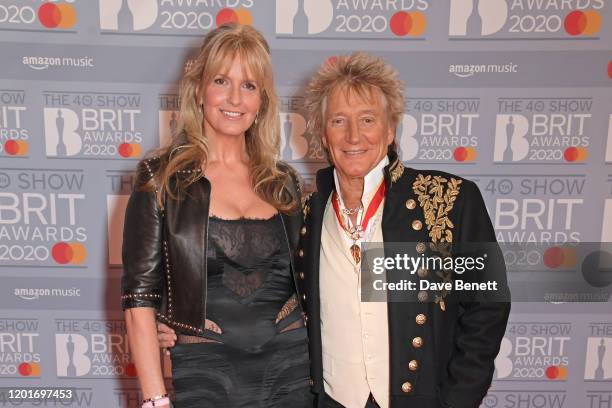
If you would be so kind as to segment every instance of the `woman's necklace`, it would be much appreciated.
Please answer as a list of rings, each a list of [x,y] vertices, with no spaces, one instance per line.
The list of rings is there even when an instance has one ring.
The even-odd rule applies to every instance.
[[[377,190],[369,204],[364,215],[363,206],[353,209],[340,208],[340,201],[337,192],[334,192],[332,198],[332,204],[336,214],[339,223],[343,230],[353,242],[349,249],[352,256],[356,264],[359,264],[361,260],[361,249],[357,242],[362,238],[363,234],[367,228],[368,223],[372,217],[377,211],[384,198],[385,192],[385,184],[383,180]],[[352,224],[350,217],[351,213],[357,213],[357,218],[355,224]],[[341,214],[346,215],[346,222]]]

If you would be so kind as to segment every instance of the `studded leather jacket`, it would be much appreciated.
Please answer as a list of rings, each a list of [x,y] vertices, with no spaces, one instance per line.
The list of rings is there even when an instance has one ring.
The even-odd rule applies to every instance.
[[[211,185],[206,178],[202,177],[188,187],[182,200],[166,197],[163,209],[158,204],[155,191],[147,191],[142,187],[153,177],[159,166],[159,158],[154,157],[143,161],[139,167],[137,179],[126,209],[124,226],[122,255],[124,270],[122,281],[122,308],[151,307],[157,309],[157,318],[183,334],[202,335],[206,316],[207,271],[206,250],[208,238],[208,220]],[[301,212],[296,209],[295,214],[282,214],[291,260],[292,275],[296,275],[293,260],[302,222]],[[293,196],[300,200],[300,192],[297,178],[288,165],[278,165],[292,176],[286,187]],[[177,177],[186,176],[184,172]]]

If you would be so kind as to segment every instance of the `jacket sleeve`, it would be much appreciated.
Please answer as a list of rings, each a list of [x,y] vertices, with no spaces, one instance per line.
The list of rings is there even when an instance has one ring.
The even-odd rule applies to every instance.
[[[476,184],[470,181],[464,180],[463,193],[463,204],[459,217],[457,242],[493,243],[487,251],[488,259],[486,268],[492,268],[498,284],[497,301],[478,299],[460,303],[460,313],[456,323],[453,341],[454,346],[447,370],[447,378],[441,385],[441,396],[450,408],[477,408],[486,394],[491,383],[494,370],[494,361],[499,351],[500,344],[505,332],[510,310],[510,294],[507,286],[506,271],[502,253],[496,242],[494,229],[489,218],[483,198]]]
[[[160,309],[163,291],[162,244],[162,228],[163,212],[157,203],[155,191],[142,191],[142,181],[152,176],[147,163],[140,167],[137,177],[137,181],[128,202],[125,215],[123,238],[122,257],[124,270],[122,280],[122,308],[149,307]]]

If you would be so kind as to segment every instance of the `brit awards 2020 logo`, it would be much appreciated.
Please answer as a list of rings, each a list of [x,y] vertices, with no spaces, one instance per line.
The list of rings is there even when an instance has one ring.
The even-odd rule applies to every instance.
[[[0,31],[7,30],[14,31],[18,31],[22,30],[27,32],[38,31],[47,33],[58,32],[68,33],[73,32],[78,28],[79,18],[80,13],[77,8],[84,2],[78,2],[74,0],[57,1],[53,0],[44,1],[36,0],[4,0],[0,6]]]
[[[242,24],[253,24],[253,16],[251,10],[254,6],[254,0],[218,0],[214,1],[192,0],[99,0],[100,18],[100,27],[103,32],[129,34],[139,33],[161,35],[188,35],[201,36],[203,31],[208,31],[224,23],[235,22]]]
[[[142,156],[143,129],[145,125],[142,108],[142,98],[140,94],[132,93],[85,92],[65,92],[46,92],[43,95],[44,106],[43,115],[47,157],[76,158],[137,159]]]
[[[607,6],[605,0],[450,0],[449,36],[454,39],[486,40],[507,39],[524,40],[543,39],[553,39],[558,40],[579,38],[596,39],[603,24],[602,18],[603,10]]]
[[[0,378],[39,378],[41,375],[41,364],[39,319],[5,318],[0,318]]]
[[[430,0],[410,0],[394,1],[362,0],[358,1],[350,0],[276,0],[276,33],[278,38],[361,39],[385,38],[406,40],[415,39],[422,40],[425,36],[427,31],[428,19],[427,13],[430,5]]]
[[[0,90],[0,157],[28,157],[30,138],[31,133],[28,127],[29,122],[27,117],[28,111],[26,100],[26,94],[25,90]]]
[[[493,155],[494,162],[509,164],[519,162],[526,162],[530,164],[552,164],[556,163],[581,164],[588,160],[593,131],[593,123],[594,101],[592,97],[560,97],[522,98],[505,97],[497,99],[498,113],[496,117],[494,154]]]
[[[510,322],[501,344],[499,353],[495,361],[496,372],[494,377],[495,381],[563,381],[567,380],[571,366],[568,351],[573,334],[572,322],[539,323],[523,322]]]
[[[86,268],[88,257],[88,233],[92,220],[86,217],[86,196],[84,192],[87,179],[82,170],[55,170],[30,168],[32,169],[3,169],[0,173],[0,234],[4,245],[0,249],[0,255],[3,259],[1,266],[9,268],[16,266],[35,266],[41,268]]]
[[[584,379],[588,381],[607,381],[612,382],[612,322],[610,323],[589,323],[589,337],[587,338],[585,364]]]
[[[72,319],[55,319],[55,341],[57,377],[66,378],[106,378],[125,377],[132,378],[136,376],[136,370],[134,364],[130,362],[129,350],[125,322],[121,320]]]
[[[480,98],[430,97],[423,98],[413,97],[406,102],[406,111],[396,130],[396,140],[398,147],[398,154],[402,160],[414,163],[424,163],[473,164],[477,158],[479,140],[477,135],[482,132],[480,120]]]
[[[589,179],[583,174],[548,175],[544,174],[509,174],[503,176],[481,175],[472,175],[471,179],[478,182],[488,205],[498,241],[512,243],[522,242],[535,243],[556,243],[579,242],[598,239],[589,234],[589,226],[578,217],[586,211],[584,196],[589,189]]]

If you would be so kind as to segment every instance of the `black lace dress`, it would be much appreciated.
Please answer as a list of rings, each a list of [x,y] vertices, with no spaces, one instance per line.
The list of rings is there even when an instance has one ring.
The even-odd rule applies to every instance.
[[[267,220],[251,219],[225,220],[211,216],[209,223],[207,314],[205,336],[201,337],[180,335],[177,344],[172,350],[173,381],[177,408],[206,407],[242,407],[257,408],[280,407],[303,408],[313,406],[309,382],[309,364],[306,329],[303,324],[290,271],[288,246],[281,218],[278,214]]]

